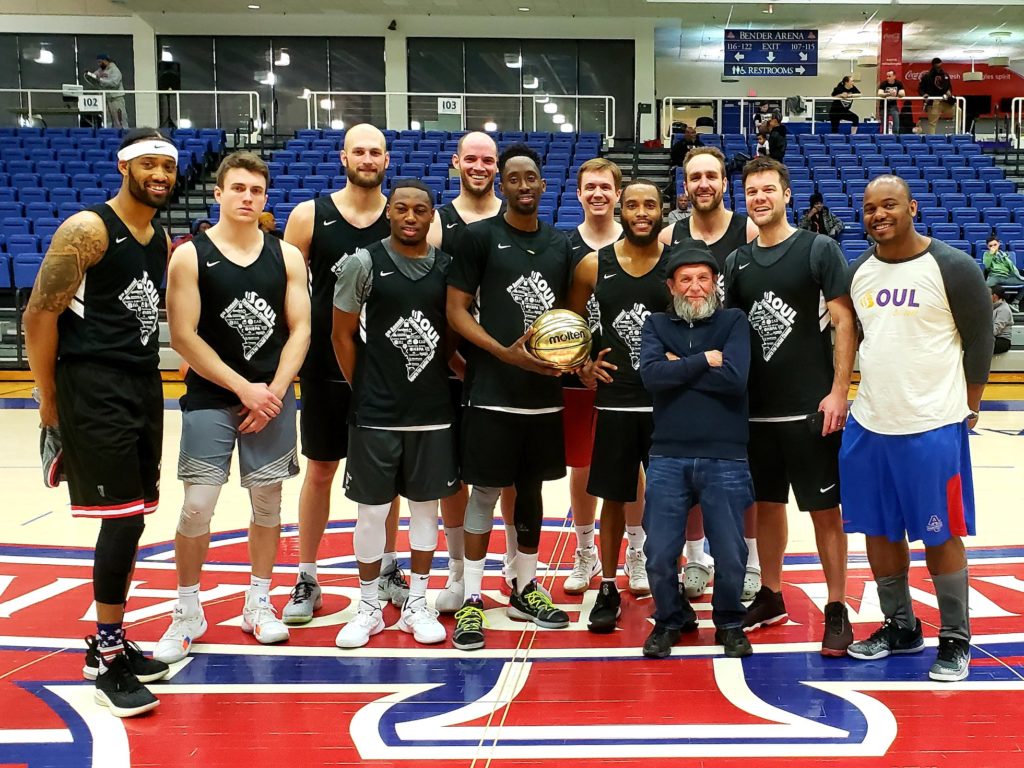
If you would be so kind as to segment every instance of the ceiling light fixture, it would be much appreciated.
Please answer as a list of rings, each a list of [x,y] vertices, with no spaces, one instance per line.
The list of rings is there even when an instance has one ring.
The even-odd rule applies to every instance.
[[[516,69],[522,68],[522,55],[514,53],[504,54],[504,59],[506,67]]]
[[[554,114],[558,112],[558,106],[556,102],[549,102],[544,105],[544,109],[545,113],[550,114]]]
[[[566,122],[566,117],[561,114],[554,114],[551,119],[556,124],[562,124]]]
[[[290,65],[290,56],[286,49],[282,48],[279,53],[278,59],[274,63],[275,66],[280,66],[282,67]]]
[[[1001,39],[1012,37],[1012,32],[1005,30],[994,30],[989,33],[989,37]]]
[[[574,132],[574,127],[572,123],[565,122],[560,126],[560,131],[564,133],[570,133]]]
[[[334,119],[330,121],[330,126],[332,130],[343,130],[345,126],[344,121],[340,119]]]
[[[483,126],[485,132],[493,132],[497,131],[497,124],[493,121],[486,121]]]
[[[163,46],[161,50],[161,62],[173,62],[173,57],[172,53],[167,46]]]
[[[35,63],[44,64],[52,64],[54,61],[54,53],[47,48],[41,47],[37,58],[34,59]]]
[[[535,89],[539,88],[539,79],[535,76],[527,76],[523,78],[522,88],[527,89]]]
[[[250,4],[246,7],[250,10],[259,10],[261,6],[257,4]]]
[[[774,12],[773,6],[770,2],[770,4],[768,4],[767,8],[762,9],[762,13],[767,14],[773,14]]]
[[[518,7],[518,11],[521,12],[529,12],[532,10],[528,7]]]

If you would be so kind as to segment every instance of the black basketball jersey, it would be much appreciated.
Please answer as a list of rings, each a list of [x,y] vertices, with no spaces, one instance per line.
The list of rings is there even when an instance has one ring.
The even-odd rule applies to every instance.
[[[835,240],[804,230],[798,230],[785,241],[768,249],[757,246],[755,241],[738,249],[726,268],[726,296],[729,306],[740,308],[748,316],[751,330],[751,363],[749,377],[750,418],[775,418],[807,415],[816,412],[821,399],[828,394],[832,386],[834,372],[829,313],[825,302],[845,294],[845,261]]]
[[[727,257],[734,251],[747,243],[747,236],[746,231],[748,216],[733,211],[730,222],[721,238],[713,243],[705,243],[718,263],[719,273],[723,273]],[[676,223],[673,232],[673,246],[677,246],[687,240],[698,240],[691,235],[690,226],[691,218]]]
[[[500,344],[507,346],[515,342],[544,311],[564,305],[570,270],[570,248],[565,234],[542,222],[534,233],[511,228],[502,215],[468,225],[458,254],[454,259],[449,275],[449,285],[477,297],[479,323]],[[558,378],[531,373],[501,361],[473,346],[468,359],[465,404],[472,406],[537,410],[562,407],[562,398]]]
[[[458,255],[458,242],[467,224],[451,201],[438,208],[439,217],[442,227],[441,250],[450,255]],[[506,208],[505,201],[502,201],[497,215],[502,215]]]
[[[383,209],[377,220],[365,228],[354,227],[341,214],[330,195],[314,198],[314,216],[313,233],[309,248],[309,265],[311,285],[311,334],[309,350],[301,370],[301,376],[338,381],[344,380],[336,359],[331,341],[333,302],[335,286],[342,262],[359,248],[363,248],[390,235],[390,224]]]
[[[597,249],[585,241],[578,227],[569,232],[568,236],[571,252],[571,272],[570,283],[574,276],[576,268],[585,256]],[[595,296],[592,294],[586,303],[586,318],[592,334],[592,349],[595,353],[601,349],[601,321],[600,310]],[[578,376],[574,374],[566,374],[561,377],[563,388],[580,389],[585,388]],[[620,240],[624,237],[624,233],[620,233]]]
[[[168,255],[167,240],[162,226],[153,220],[153,237],[144,245],[138,242],[125,224],[107,203],[87,208],[100,217],[107,231],[108,247],[99,262],[86,270],[79,288],[68,307],[58,318],[58,359],[62,361],[78,360],[104,363],[125,368],[156,371],[159,363],[159,299],[158,288],[163,282]]]
[[[448,374],[445,345],[446,321],[446,284],[451,258],[442,251],[434,250],[434,263],[428,273],[414,280],[395,269],[394,262],[382,243],[378,242],[366,248],[372,260],[373,282],[364,306],[366,342],[360,349],[356,370],[351,419],[358,426],[389,427],[412,427],[452,423],[453,417],[447,380]]]
[[[598,269],[594,293],[600,307],[602,322],[602,347],[612,349],[605,359],[618,367],[611,374],[614,381],[610,384],[598,382],[596,406],[600,408],[627,408],[652,407],[651,397],[644,387],[639,373],[641,333],[644,322],[650,313],[665,311],[670,302],[670,294],[666,284],[666,273],[669,249],[665,248],[655,266],[643,276],[633,276],[624,270],[617,257],[614,244],[598,250]]]
[[[279,364],[281,351],[289,336],[285,313],[287,275],[280,240],[264,232],[264,244],[256,260],[247,266],[240,266],[228,259],[204,232],[192,239],[197,253],[198,287],[201,305],[197,333],[218,355],[227,366],[250,382],[270,384]],[[234,393],[200,376],[193,368],[185,376],[186,392],[180,401],[183,411],[230,407],[241,403]]]

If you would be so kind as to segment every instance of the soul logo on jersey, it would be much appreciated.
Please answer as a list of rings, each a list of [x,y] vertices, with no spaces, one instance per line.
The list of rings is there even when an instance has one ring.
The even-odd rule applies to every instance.
[[[413,381],[422,373],[433,358],[440,343],[440,335],[420,310],[414,310],[408,318],[399,318],[385,335],[404,356],[406,363],[406,372],[409,383]]]
[[[893,289],[883,288],[873,293],[869,291],[864,293],[859,299],[860,306],[865,309],[890,306],[895,307],[921,308],[916,298],[916,289],[898,288]]]
[[[612,327],[624,342],[628,349],[631,365],[634,370],[638,370],[640,361],[641,333],[644,322],[651,313],[642,303],[635,303],[630,310],[622,310],[613,322]]]
[[[340,276],[343,266],[345,262],[352,254],[343,254],[338,260],[331,268],[331,271],[336,279]]]
[[[767,363],[778,350],[790,334],[797,317],[797,312],[780,297],[776,296],[773,291],[766,291],[762,299],[754,302],[748,314],[748,318],[751,325],[757,332],[762,342],[763,358]]]
[[[250,360],[272,335],[276,322],[276,313],[270,305],[254,291],[245,292],[243,299],[234,299],[231,303],[221,314],[222,319],[242,337],[243,355],[246,360]]]
[[[546,311],[554,307],[555,303],[555,296],[547,281],[540,272],[534,271],[528,276],[521,276],[512,284],[508,286],[507,291],[519,306],[523,314],[525,332],[537,318]]]
[[[123,305],[137,317],[140,325],[140,337],[142,345],[146,346],[158,327],[158,312],[159,296],[155,286],[147,272],[143,271],[142,277],[133,279],[129,286],[120,294],[119,298]]]

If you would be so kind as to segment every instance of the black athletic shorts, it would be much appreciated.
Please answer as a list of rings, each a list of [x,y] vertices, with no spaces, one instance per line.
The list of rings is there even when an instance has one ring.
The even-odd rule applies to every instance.
[[[357,503],[372,505],[384,504],[399,496],[415,501],[431,501],[454,495],[460,488],[453,427],[426,431],[403,431],[350,426],[348,442],[349,452],[346,463],[344,484],[347,497]]]
[[[452,405],[453,415],[452,426],[457,442],[461,434],[461,426],[463,406],[464,383],[460,379],[453,377],[449,377],[448,380],[450,400]]]
[[[300,430],[302,454],[310,460],[329,462],[344,459],[348,453],[348,418],[352,394],[351,386],[346,382],[300,377]]]
[[[624,502],[635,502],[640,466],[648,467],[653,427],[653,412],[605,410],[598,409],[587,491],[590,495],[611,501]]]
[[[838,506],[840,502],[838,456],[841,443],[841,431],[821,437],[822,422],[819,413],[794,421],[768,422],[751,421],[748,454],[756,501],[787,504],[791,485],[799,508],[804,511],[818,511]]]
[[[475,407],[466,407],[463,412],[461,446],[462,479],[468,485],[479,485],[487,487],[507,487],[519,482],[555,480],[566,476],[562,415],[560,411],[540,414],[520,414]]]
[[[57,364],[56,379],[58,416],[63,444],[64,468],[68,483],[73,516],[104,518],[124,517],[154,512],[158,505],[163,429],[163,394],[159,371],[140,373],[96,363],[63,362]]]

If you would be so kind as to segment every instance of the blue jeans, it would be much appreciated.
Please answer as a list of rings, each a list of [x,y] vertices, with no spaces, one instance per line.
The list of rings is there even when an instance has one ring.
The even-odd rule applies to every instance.
[[[719,629],[739,627],[746,613],[741,597],[748,552],[743,533],[744,512],[753,502],[753,489],[747,461],[743,460],[665,457],[652,455],[647,473],[644,520],[647,569],[655,605],[654,619],[657,625],[678,630],[697,616],[679,588],[678,563],[683,550],[688,512],[693,505],[701,504],[705,530],[715,562],[715,576],[712,603],[714,625]]]

